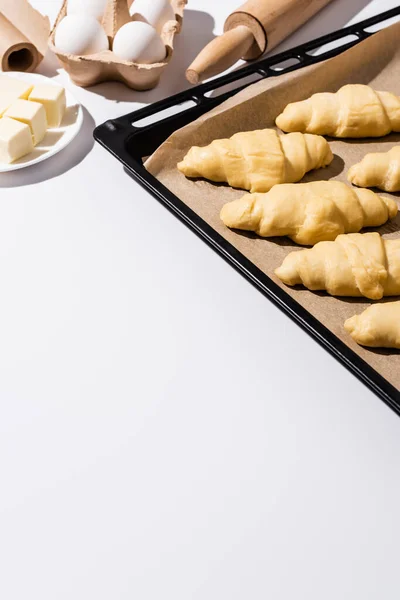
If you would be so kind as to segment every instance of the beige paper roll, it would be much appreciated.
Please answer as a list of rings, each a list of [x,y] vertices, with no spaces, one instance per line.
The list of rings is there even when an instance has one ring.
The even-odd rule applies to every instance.
[[[0,67],[2,71],[17,71],[32,72],[38,65],[43,57],[32,43],[13,25],[0,13]]]
[[[30,72],[36,68],[46,53],[50,27],[49,19],[36,10],[27,0],[0,0],[0,69],[4,71],[21,71]]]

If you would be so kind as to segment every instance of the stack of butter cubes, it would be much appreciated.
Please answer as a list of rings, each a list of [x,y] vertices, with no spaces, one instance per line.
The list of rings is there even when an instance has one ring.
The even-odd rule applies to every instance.
[[[66,98],[64,88],[48,84],[33,85],[15,78],[4,76],[0,76],[0,163],[11,163],[32,152],[35,146],[41,143],[46,134],[48,128],[56,128],[60,126],[66,109]]]

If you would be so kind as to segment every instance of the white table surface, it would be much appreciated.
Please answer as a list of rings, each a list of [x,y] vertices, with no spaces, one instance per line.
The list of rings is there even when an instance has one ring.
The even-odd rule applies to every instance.
[[[191,0],[173,60],[159,88],[143,94],[114,83],[87,90],[75,88],[53,60],[46,60],[40,70],[72,88],[85,107],[84,133],[65,152],[36,168],[0,176],[0,597],[4,600],[267,600],[393,600],[398,598],[400,419],[367,389],[166,210],[126,175],[118,162],[91,140],[93,126],[185,88],[184,68],[206,41],[221,31],[224,18],[238,4],[232,0]],[[283,45],[289,47],[398,4],[388,0],[336,0]],[[33,4],[54,18],[61,1],[35,0]]]

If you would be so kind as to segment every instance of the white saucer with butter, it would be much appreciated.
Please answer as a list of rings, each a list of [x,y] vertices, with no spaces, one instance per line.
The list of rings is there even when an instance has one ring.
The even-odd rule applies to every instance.
[[[0,161],[0,173],[5,172],[12,171],[31,166],[47,159],[64,149],[77,135],[83,123],[83,114],[82,107],[69,90],[65,89],[66,99],[66,109],[59,127],[52,127],[48,129],[42,140],[27,154],[21,158],[13,162],[9,163]],[[0,75],[2,77],[12,78],[33,86],[40,86],[43,84],[60,88],[60,85],[46,77],[38,74],[15,72],[8,72]],[[12,127],[11,135],[21,136],[21,143],[24,143],[23,135],[24,133],[18,121],[8,122],[2,122],[4,118],[9,120],[5,110],[3,112],[0,102],[0,113],[5,115],[0,119],[0,123],[7,132]],[[17,139],[15,143],[19,143]]]

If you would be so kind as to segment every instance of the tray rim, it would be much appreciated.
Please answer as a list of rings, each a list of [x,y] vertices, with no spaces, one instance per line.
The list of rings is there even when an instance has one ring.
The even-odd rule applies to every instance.
[[[340,53],[374,33],[365,32],[366,28],[400,14],[399,6],[291,49],[267,58],[201,85],[189,89],[118,118],[99,125],[94,131],[94,138],[99,143],[121,162],[128,173],[153,196],[161,202],[204,241],[288,316],[294,321],[361,381],[366,385],[400,416],[400,391],[390,383],[353,350],[342,341],[253,263],[248,259],[173,193],[145,169],[140,159],[143,154],[138,153],[137,158],[128,150],[128,145],[132,146],[137,136],[156,131],[167,124],[173,126],[183,114],[191,122],[253,82],[251,82],[215,98],[206,98],[205,93],[241,79],[255,72],[262,74],[260,79],[281,74],[324,60]],[[195,101],[194,107],[141,128],[135,127],[132,123],[147,116],[151,116],[189,100]],[[358,39],[308,60],[304,60],[305,53],[329,42],[347,37],[351,33]],[[295,56],[300,62],[277,73],[271,73],[271,65],[280,63]]]

